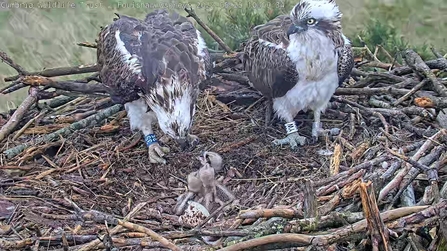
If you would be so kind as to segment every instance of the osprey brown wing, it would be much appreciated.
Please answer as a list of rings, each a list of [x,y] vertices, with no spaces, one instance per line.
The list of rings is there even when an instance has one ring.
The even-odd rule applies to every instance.
[[[197,33],[191,22],[175,13],[170,14],[164,10],[160,10],[148,14],[145,20],[145,22],[151,29],[143,34],[143,74],[147,80],[147,86],[143,91],[156,104],[162,104],[174,96],[179,96],[180,89],[171,91],[167,89],[174,77],[178,77],[183,84],[192,86],[191,90],[198,90],[199,81],[203,78],[199,75],[200,60],[197,54]],[[154,88],[163,88],[163,96],[158,92],[150,92]],[[197,96],[197,93],[192,94]]]
[[[298,82],[298,74],[294,65],[287,53],[286,49],[289,42],[286,31],[291,22],[290,18],[285,15],[281,15],[262,25],[254,27],[252,31],[252,36],[244,48],[244,69],[248,74],[249,79],[255,89],[259,91],[265,96],[269,98],[274,98],[283,96]]]
[[[102,83],[109,89],[112,99],[118,103],[124,103],[138,99],[138,94],[139,86],[144,85],[145,79],[141,72],[141,66],[142,54],[141,50],[142,40],[142,35],[146,29],[143,23],[139,20],[134,18],[121,15],[118,20],[100,30],[97,48],[97,63],[100,69],[99,72]]]
[[[347,40],[344,36],[341,30],[333,30],[326,34],[334,43],[336,52],[338,56],[337,69],[339,80],[339,86],[341,86],[344,81],[351,73],[354,66],[354,57],[351,44]]]
[[[337,49],[338,57],[339,55],[337,68],[339,79],[339,85],[340,87],[347,78],[348,78],[351,73],[354,66],[354,57],[352,49],[350,44],[345,44],[345,45]]]
[[[271,20],[264,24],[256,26],[251,30],[252,39],[256,38],[265,40],[272,43],[279,44],[283,43],[284,47],[288,47],[289,40],[287,36],[287,30],[292,23],[291,18],[287,15],[280,15],[275,18]]]
[[[99,35],[97,54],[101,80],[110,90],[111,95],[115,102],[124,103],[138,99],[143,94],[148,95],[156,86],[171,83],[173,77],[179,78],[182,83],[195,87],[201,79],[205,78],[205,63],[198,57],[198,36],[195,29],[189,20],[175,13],[170,14],[164,10],[158,10],[148,14],[144,21],[122,15],[110,25],[102,29]],[[166,95],[154,97],[154,101],[161,102],[162,99],[168,98],[176,95],[175,91],[171,94],[164,90]],[[158,96],[154,94],[149,96]]]
[[[192,22],[185,17],[178,14],[177,12],[173,11],[169,13],[165,10],[159,10],[148,14],[145,19],[145,22],[154,26],[155,27],[165,27],[161,29],[164,31],[167,30],[166,23],[170,22],[175,29],[180,31],[183,37],[182,38],[184,43],[189,46],[189,51],[197,56],[197,52],[199,40],[197,30],[194,26]],[[207,48],[203,48],[198,54],[202,57],[202,61],[199,65],[199,74],[202,79],[205,70],[209,78],[211,76],[212,64],[209,52]]]

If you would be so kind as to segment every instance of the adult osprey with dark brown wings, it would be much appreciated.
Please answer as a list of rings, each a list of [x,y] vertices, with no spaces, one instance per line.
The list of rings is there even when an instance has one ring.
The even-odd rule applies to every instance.
[[[161,147],[158,143],[151,125],[157,121],[162,131],[178,142],[183,148],[190,144],[195,144],[199,138],[190,134],[200,82],[205,80],[209,73],[211,66],[209,55],[206,45],[200,33],[188,19],[174,12],[169,13],[165,10],[157,10],[150,13],[142,20],[122,15],[112,23],[102,29],[99,35],[97,50],[98,65],[100,69],[100,78],[103,84],[107,87],[113,101],[124,104],[132,129],[142,131],[149,151],[149,158],[151,163],[166,163],[164,156],[170,148]]]
[[[288,144],[293,148],[305,144],[305,137],[299,135],[294,119],[299,111],[310,109],[314,111],[314,121],[312,129],[312,136],[315,142],[322,131],[320,120],[320,115],[326,108],[337,87],[349,76],[354,65],[353,55],[350,42],[342,33],[341,19],[342,15],[335,0],[301,0],[291,11],[290,15],[281,15],[272,20],[253,29],[252,36],[245,46],[243,61],[245,70],[253,87],[258,90],[273,103],[273,108],[277,116],[285,121],[287,137],[272,141],[277,145]]]

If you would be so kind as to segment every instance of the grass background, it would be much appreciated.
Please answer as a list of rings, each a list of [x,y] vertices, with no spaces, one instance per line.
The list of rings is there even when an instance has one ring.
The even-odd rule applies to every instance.
[[[127,4],[116,0],[95,1],[75,0],[58,0],[59,6],[43,7],[37,5],[49,2],[30,0],[18,0],[19,6],[11,6],[11,1],[0,0],[0,50],[6,52],[15,61],[30,71],[36,71],[47,68],[96,63],[96,50],[89,48],[83,48],[76,45],[77,42],[94,42],[101,26],[105,26],[113,20],[115,12],[143,18],[145,14],[155,8],[164,7],[168,9],[176,9],[185,14],[182,7],[186,4],[191,5],[205,22],[233,48],[237,48],[240,42],[247,38],[249,30],[252,26],[262,23],[281,13],[287,13],[297,1],[271,0],[226,0],[179,0],[172,2],[151,0],[127,2]],[[433,46],[440,49],[445,48],[447,28],[447,0],[337,0],[343,15],[343,25],[345,34],[355,43],[359,45],[358,35],[371,47],[380,44],[392,52],[408,47],[415,49],[425,57],[430,57],[428,47]],[[0,95],[0,112],[15,107],[20,104],[26,94],[25,90],[7,95]],[[3,78],[17,73],[7,65],[0,63],[0,87],[4,86]],[[215,42],[205,34],[205,40],[210,48],[217,49]],[[149,5],[140,6],[144,2]],[[69,4],[75,4],[74,8]]]

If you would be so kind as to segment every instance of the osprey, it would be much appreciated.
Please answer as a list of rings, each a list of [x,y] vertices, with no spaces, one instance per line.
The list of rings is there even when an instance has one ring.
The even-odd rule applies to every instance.
[[[162,131],[178,142],[184,150],[186,146],[196,144],[199,138],[190,134],[200,82],[205,80],[209,74],[211,63],[206,45],[200,33],[187,18],[183,17],[176,13],[169,13],[165,10],[157,10],[150,13],[142,20],[122,15],[111,24],[103,28],[99,35],[97,50],[97,59],[100,70],[100,79],[107,88],[114,102],[124,104],[130,124],[132,130],[140,130],[144,135],[145,141],[148,147],[150,163],[167,163],[163,157],[170,149],[159,145],[152,129],[152,124],[157,122]]]
[[[342,33],[341,20],[342,15],[334,0],[302,0],[291,10],[290,15],[281,15],[262,25],[253,28],[252,35],[244,48],[243,60],[244,68],[248,75],[252,87],[258,90],[270,101],[277,116],[285,121],[287,137],[272,141],[276,145],[289,144],[292,149],[305,144],[305,137],[299,135],[294,118],[300,110],[312,109],[314,113],[314,122],[312,128],[312,137],[315,142],[322,131],[320,120],[320,114],[325,111],[331,97],[337,88],[351,73],[354,63],[353,55],[350,42]]]

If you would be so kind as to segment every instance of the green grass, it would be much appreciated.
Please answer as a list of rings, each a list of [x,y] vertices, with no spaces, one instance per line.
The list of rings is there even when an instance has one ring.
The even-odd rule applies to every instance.
[[[76,42],[94,42],[101,26],[107,25],[115,16],[113,12],[142,17],[156,6],[156,0],[149,0],[153,5],[149,8],[128,6],[124,8],[119,4],[126,1],[106,0],[100,2],[75,0],[76,8],[51,8],[47,9],[29,8],[19,8],[8,10],[0,10],[0,50],[7,52],[15,61],[30,71],[41,70],[45,68],[94,63],[96,59],[96,53],[94,49],[78,47]],[[443,48],[446,42],[447,24],[447,2],[443,0],[337,0],[340,8],[344,14],[343,19],[344,32],[357,46],[361,42],[356,38],[360,35],[370,48],[380,43],[392,53],[404,48],[414,48],[425,57],[430,57],[428,46]],[[287,13],[296,2],[288,0],[280,2],[272,0],[248,1],[252,5],[245,4],[241,1],[230,0],[235,6],[231,7],[224,4],[224,0],[213,1],[205,0],[180,0],[172,3],[190,3],[202,19],[232,48],[237,48],[247,37],[250,28],[266,21],[281,13]],[[0,97],[0,112],[18,105],[26,94],[26,89],[16,93]],[[0,64],[0,86],[4,86],[3,77],[16,74],[14,70],[4,64]],[[216,49],[216,43],[205,33],[205,40],[211,48]],[[27,3],[37,3],[37,1],[20,0],[16,2]],[[182,9],[176,8],[185,14]],[[96,8],[91,7],[96,3]],[[144,1],[133,1],[139,3]]]

